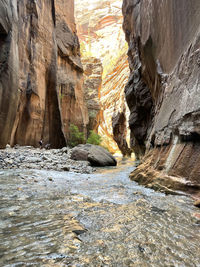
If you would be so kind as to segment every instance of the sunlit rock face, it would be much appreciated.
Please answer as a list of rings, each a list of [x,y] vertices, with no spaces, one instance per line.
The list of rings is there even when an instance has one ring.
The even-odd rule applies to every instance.
[[[12,1],[6,0],[0,3],[0,64],[1,68],[0,73],[0,146],[4,147],[7,143],[25,145],[38,145],[38,141],[42,138],[45,143],[49,143],[54,147],[59,147],[65,145],[68,137],[68,129],[71,122],[78,125],[81,130],[85,130],[88,123],[88,119],[87,108],[84,101],[83,89],[83,70],[80,58],[80,49],[74,21],[74,1],[51,0],[43,1],[16,0]]]
[[[119,113],[123,112],[127,118],[128,109],[124,97],[124,87],[128,79],[129,71],[126,54],[127,52],[127,47],[122,27],[122,23],[123,19],[122,14],[122,1],[110,0],[111,1],[99,0],[91,1],[79,0],[75,0],[75,6],[76,22],[78,31],[78,35],[81,43],[81,50],[82,58],[94,57],[101,60],[103,67],[102,85],[99,94],[101,109],[99,116],[99,126],[98,131],[103,139],[103,145],[109,148],[113,153],[120,149],[122,143],[129,143],[129,133],[127,119],[122,125],[118,125],[117,128],[124,128],[124,134],[120,136],[119,131],[115,131],[115,137],[113,134],[112,122],[114,117]],[[115,125],[120,123],[120,121],[115,120]]]
[[[135,144],[135,150],[140,155],[146,151],[146,156],[143,164],[131,176],[142,183],[153,186],[159,183],[164,187],[169,185],[178,189],[189,188],[192,190],[200,188],[199,158],[200,144],[200,57],[200,0],[188,0],[145,0],[141,1],[127,0],[123,0],[123,6],[124,22],[123,26],[129,46],[129,61],[131,73],[126,89],[126,98],[131,112],[130,119],[130,126]]]
[[[100,115],[100,120],[99,133],[103,138],[105,147],[106,146],[117,150],[117,145],[115,148],[115,144],[112,140],[114,139],[119,148],[123,155],[129,155],[130,153],[128,146],[130,133],[128,126],[129,110],[127,107],[124,94],[124,88],[126,84],[127,80],[128,68],[128,64],[126,54],[121,55],[113,68],[113,69],[104,79],[100,96],[102,111]],[[123,120],[119,119],[119,114],[123,114]]]
[[[88,110],[89,122],[87,129],[88,135],[91,130],[93,130],[97,131],[99,124],[99,113],[101,108],[99,99],[99,95],[101,90],[102,82],[102,77],[103,69],[102,65],[101,60],[93,57],[86,57],[82,59],[82,61],[84,72],[84,86],[83,84],[84,92],[84,96],[87,106]]]

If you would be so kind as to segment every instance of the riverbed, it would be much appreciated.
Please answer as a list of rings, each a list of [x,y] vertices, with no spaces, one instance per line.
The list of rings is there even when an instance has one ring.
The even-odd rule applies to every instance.
[[[0,170],[0,266],[75,266],[79,267],[92,266],[96,267],[105,266],[113,267],[134,266],[200,266],[200,223],[198,219],[199,209],[192,205],[192,199],[184,195],[166,195],[143,187],[128,179],[129,174],[133,169],[136,163],[130,160],[121,159],[117,167],[99,169],[94,173],[86,174],[62,171],[22,169],[18,170]]]

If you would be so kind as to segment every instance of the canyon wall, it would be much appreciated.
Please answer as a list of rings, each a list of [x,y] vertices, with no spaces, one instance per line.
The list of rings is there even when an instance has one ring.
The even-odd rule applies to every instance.
[[[123,0],[123,9],[124,21],[123,26],[129,46],[128,56],[131,73],[125,90],[127,102],[131,112],[129,121],[132,135],[132,142],[136,151],[138,156],[145,155],[142,163],[136,171],[131,174],[132,178],[139,182],[155,188],[172,189],[190,190],[194,192],[200,188],[200,173],[199,169],[200,155],[200,0]]]
[[[99,94],[101,89],[102,81],[102,77],[103,69],[102,65],[101,60],[93,57],[84,57],[82,60],[83,67],[84,71],[84,83],[83,87],[84,91],[84,97],[87,105],[88,111],[89,120],[88,129],[88,134],[89,134],[91,130],[97,131],[100,122],[99,121],[99,113],[101,108],[99,98]]]
[[[52,147],[61,147],[66,144],[68,136],[68,129],[71,123],[76,124],[82,130],[86,132],[86,128],[88,123],[88,115],[87,108],[84,101],[83,86],[83,68],[80,59],[80,48],[74,20],[74,1],[50,0],[43,1],[15,0],[5,0],[0,2],[0,147],[5,147],[6,143],[25,145],[32,145],[37,146],[40,139],[43,139],[44,143],[50,143]]]
[[[112,139],[116,142],[119,149],[124,156],[130,156],[132,151],[129,146],[130,140],[130,132],[128,122],[129,114],[130,114],[125,100],[124,89],[128,76],[128,64],[126,55],[127,51],[123,51],[125,52],[119,56],[111,71],[106,76],[103,81],[102,88],[100,95],[101,106],[103,111],[100,115],[101,121],[99,128],[99,132],[103,137],[105,146],[109,147],[110,142],[112,145]]]
[[[75,0],[77,30],[81,45],[81,52],[84,63],[91,58],[95,58],[101,61],[103,68],[102,79],[101,86],[97,85],[93,90],[99,90],[99,96],[100,110],[97,117],[98,131],[103,140],[102,145],[108,148],[112,153],[121,150],[123,154],[130,154],[129,143],[130,132],[128,128],[128,121],[125,119],[129,117],[129,110],[125,101],[124,88],[128,80],[129,70],[126,53],[128,48],[126,44],[124,34],[122,28],[122,23],[123,19],[121,7],[122,7],[122,0],[96,0],[92,1],[84,0]],[[91,90],[91,86],[88,84],[88,90]],[[85,92],[87,89],[87,84],[85,87]]]
[[[0,147],[5,146],[10,140],[10,138],[15,119],[16,113],[17,112],[20,93],[18,85],[19,77],[19,69],[18,46],[17,42],[18,38],[18,28],[17,21],[18,23],[17,4],[17,0],[11,1],[6,1],[1,1],[0,4]]]

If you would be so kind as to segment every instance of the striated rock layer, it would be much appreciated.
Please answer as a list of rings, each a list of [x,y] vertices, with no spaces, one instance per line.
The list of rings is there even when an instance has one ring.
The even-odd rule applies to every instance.
[[[118,147],[124,156],[128,155],[129,157],[132,152],[129,147],[130,137],[129,139],[130,133],[128,126],[129,109],[128,108],[125,100],[124,89],[128,76],[128,65],[126,53],[124,52],[118,59],[117,63],[113,66],[113,70],[109,72],[109,73],[104,80],[102,85],[102,89],[100,95],[101,106],[103,111],[100,115],[100,121],[99,132],[104,138],[104,143],[106,147],[110,147],[110,143],[112,144],[112,140],[113,138]]]
[[[129,46],[129,64],[131,72],[130,78],[125,90],[127,102],[131,113],[129,122],[133,138],[134,147],[138,155],[142,155],[146,150],[146,155],[143,162],[137,170],[131,174],[131,177],[139,182],[153,187],[172,188],[184,190],[198,191],[200,187],[200,173],[199,169],[200,151],[200,0],[124,0],[123,5],[124,22],[123,26]]]
[[[83,84],[84,92],[84,97],[87,105],[89,118],[88,131],[89,134],[90,130],[97,130],[98,127],[100,122],[99,121],[99,113],[101,108],[100,103],[99,96],[101,88],[102,82],[102,77],[103,69],[102,65],[101,60],[93,57],[84,57],[82,61],[84,72],[84,86]]]
[[[124,91],[125,84],[127,83],[129,71],[126,53],[128,48],[124,39],[124,34],[122,28],[122,23],[123,19],[121,7],[122,5],[122,0],[96,0],[92,1],[84,0],[75,0],[76,12],[76,18],[78,34],[81,44],[81,53],[84,62],[88,60],[90,57],[99,59],[102,63],[103,69],[102,80],[102,84],[99,88],[99,99],[101,109],[97,117],[98,132],[102,137],[103,141],[102,145],[108,148],[114,153],[115,152],[121,150],[123,154],[130,154],[129,143],[130,132],[128,129],[128,123],[126,119],[129,111],[125,100]],[[88,85],[90,91],[92,87]],[[86,91],[87,84],[86,83],[85,89]]]
[[[74,4],[73,0],[66,1],[58,0],[37,1],[21,0],[4,0],[0,5],[0,147],[4,147],[8,143],[13,145],[17,143],[21,145],[32,145],[36,146],[41,137],[45,143],[50,143],[54,147],[59,147],[65,145],[68,135],[68,128],[71,122],[78,125],[81,130],[85,130],[88,123],[88,116],[82,89],[83,79],[83,69],[80,59],[79,44],[74,21]]]

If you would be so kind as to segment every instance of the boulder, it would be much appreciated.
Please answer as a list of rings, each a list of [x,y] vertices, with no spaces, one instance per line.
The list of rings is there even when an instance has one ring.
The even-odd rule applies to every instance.
[[[71,157],[71,159],[79,161],[87,161],[88,159],[88,152],[87,150],[82,148],[83,147],[78,146],[76,147],[72,150]]]
[[[112,155],[112,154],[102,147],[100,146],[88,144],[84,145],[79,145],[75,147],[72,151],[71,155],[71,159],[76,160],[90,161],[91,166],[103,167],[106,166],[115,166],[117,165],[117,161],[116,160]]]

